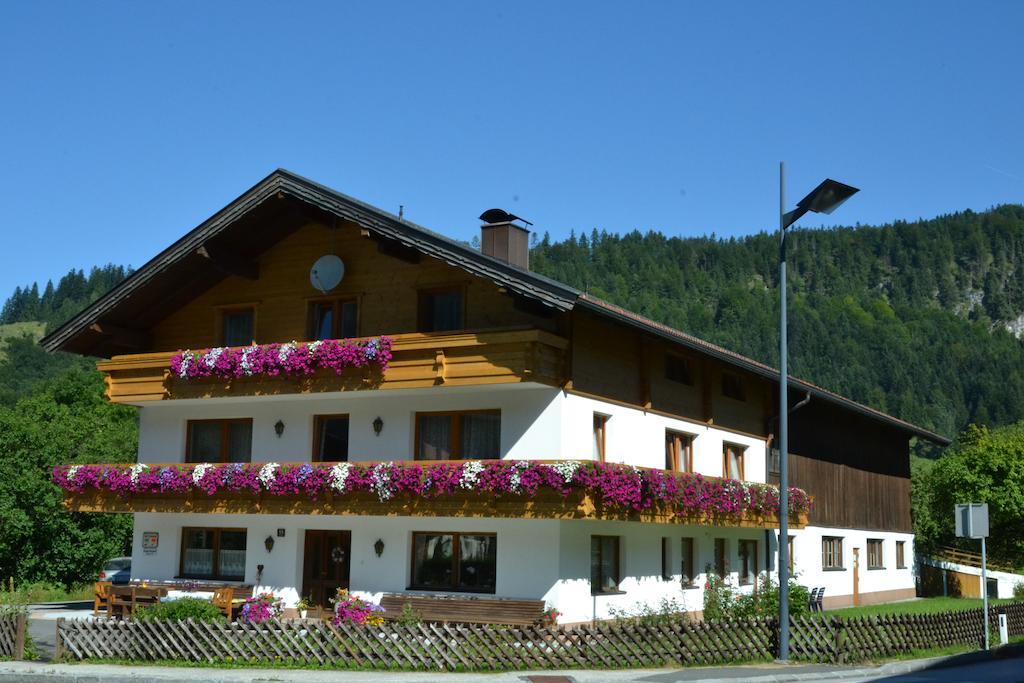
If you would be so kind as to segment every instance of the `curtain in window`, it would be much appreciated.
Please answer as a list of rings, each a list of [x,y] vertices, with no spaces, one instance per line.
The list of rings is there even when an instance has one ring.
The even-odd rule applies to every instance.
[[[251,458],[252,423],[248,420],[243,421],[231,422],[228,427],[228,437],[229,441],[228,446],[227,461],[237,463],[250,462]]]
[[[727,445],[725,449],[727,468],[726,477],[734,479],[742,479],[743,475],[742,467],[743,449],[735,446]]]
[[[494,414],[469,414],[461,416],[461,459],[498,459],[500,455],[500,415]]]
[[[453,580],[452,572],[453,568],[453,537],[449,534],[440,534],[420,533],[414,535],[413,562],[413,586],[420,588],[431,588],[442,589],[451,587]]]
[[[591,536],[591,583],[593,592],[604,592],[615,591],[618,587],[617,565],[618,561],[618,537],[610,536]]]
[[[189,461],[194,462],[220,462],[221,456],[222,422],[218,421],[198,421],[191,424],[189,452]]]
[[[459,588],[469,590],[494,591],[496,575],[496,536],[484,535],[460,535]]]
[[[314,325],[313,336],[315,340],[323,340],[332,338],[333,332],[333,328],[334,308],[333,303],[319,303],[314,305]]]
[[[693,583],[695,577],[693,570],[693,538],[682,538],[682,560],[681,564],[682,584],[689,585]]]
[[[254,336],[253,331],[253,311],[237,311],[239,312],[226,313],[223,318],[224,330],[224,344],[227,346],[245,346],[251,344]]]
[[[451,415],[419,415],[419,433],[418,458],[425,460],[443,460],[451,458]]]
[[[184,555],[182,564],[185,576],[214,576],[213,560],[214,534],[208,530],[197,529],[187,531],[186,534]]]
[[[741,562],[740,584],[753,584],[756,579],[756,541],[742,540],[740,543],[739,550]]]
[[[246,540],[246,531],[222,531],[221,533],[218,563],[218,577],[223,578],[243,578],[245,574]]]
[[[351,338],[357,336],[357,330],[358,308],[356,302],[350,301],[339,304],[341,308],[340,317],[340,336],[343,338]]]
[[[454,291],[432,294],[432,314],[433,331],[459,330],[462,326],[462,295],[460,291]]]

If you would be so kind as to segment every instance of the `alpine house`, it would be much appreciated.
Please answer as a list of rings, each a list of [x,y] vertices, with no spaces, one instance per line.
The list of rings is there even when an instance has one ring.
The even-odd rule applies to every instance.
[[[560,622],[583,622],[673,598],[690,610],[701,611],[706,577],[714,572],[744,590],[754,590],[759,575],[775,571],[778,526],[777,375],[774,369],[530,272],[527,229],[503,210],[484,212],[480,251],[288,172],[278,169],[153,259],[43,341],[45,348],[99,357],[109,400],[138,407],[140,427],[137,465],[65,464],[53,472],[72,511],[134,514],[133,579],[237,583],[276,593],[292,608],[301,596],[324,606],[339,586],[373,599],[401,595],[469,601],[499,616],[503,605],[526,600],[560,611]],[[791,377],[791,558],[800,584],[826,588],[826,607],[913,597],[909,443],[914,437],[945,445],[943,437]]]

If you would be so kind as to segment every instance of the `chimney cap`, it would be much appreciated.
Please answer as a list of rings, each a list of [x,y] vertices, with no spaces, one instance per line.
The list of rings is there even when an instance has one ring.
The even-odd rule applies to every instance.
[[[510,223],[516,220],[521,221],[527,225],[534,225],[529,221],[499,208],[493,208],[485,211],[478,217],[487,224],[506,223]]]

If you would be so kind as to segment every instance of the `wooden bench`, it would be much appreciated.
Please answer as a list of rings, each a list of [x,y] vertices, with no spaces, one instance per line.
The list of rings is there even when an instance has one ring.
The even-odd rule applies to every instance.
[[[109,613],[110,590],[113,583],[106,581],[95,583],[94,590],[94,595],[93,616],[97,617],[101,611],[104,615]]]
[[[427,622],[450,622],[515,625],[522,626],[540,623],[545,607],[544,600],[507,599],[491,598],[428,596],[405,594],[387,594],[381,598],[381,605],[385,610],[385,618],[391,620],[398,619],[402,614],[404,605],[409,604],[420,619]]]

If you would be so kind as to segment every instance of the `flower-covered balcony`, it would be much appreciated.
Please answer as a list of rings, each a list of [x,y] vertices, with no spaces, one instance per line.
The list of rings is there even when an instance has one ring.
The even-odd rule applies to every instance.
[[[62,465],[54,469],[52,481],[65,491],[65,504],[71,510],[86,512],[172,512],[424,516],[615,520],[767,528],[778,526],[779,490],[773,485],[589,461],[473,460],[465,461],[397,461],[373,463],[259,463],[135,465]],[[794,527],[804,527],[812,502],[806,491],[791,487],[789,496],[790,520]]]
[[[167,399],[270,395],[355,390],[506,383],[532,381],[556,386],[564,380],[566,339],[541,330],[531,328],[510,330],[446,333],[415,333],[359,339],[285,343],[199,350],[122,355],[98,362],[97,367],[107,375],[107,398],[116,403],[139,403]]]

